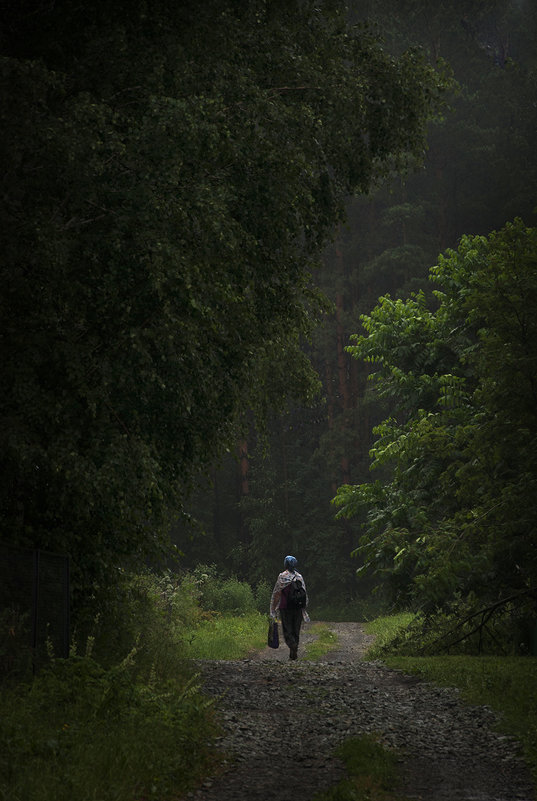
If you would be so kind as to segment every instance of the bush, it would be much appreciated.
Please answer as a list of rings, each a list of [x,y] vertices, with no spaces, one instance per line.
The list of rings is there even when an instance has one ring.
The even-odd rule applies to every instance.
[[[272,586],[266,581],[260,581],[255,588],[255,606],[258,612],[264,614],[268,614],[271,596],[272,594]]]
[[[204,609],[217,611],[223,613],[239,615],[255,611],[256,607],[254,596],[251,588],[247,583],[238,581],[237,579],[227,579],[214,582],[209,582],[204,586],[201,599],[201,604]]]
[[[215,566],[198,565],[192,575],[199,589],[201,606],[203,610],[227,614],[242,615],[250,613],[256,610],[256,601],[251,586],[247,583],[234,578],[218,578]]]
[[[154,639],[134,649],[119,663],[105,668],[91,656],[92,640],[88,641],[85,655],[62,660],[53,658],[31,683],[5,684],[0,693],[0,798],[30,801],[87,801],[130,801],[134,798],[157,797],[163,801],[189,790],[206,771],[212,758],[209,742],[216,732],[211,702],[202,695],[196,676],[182,657],[183,649],[170,628],[161,627]],[[167,632],[166,641],[155,651],[156,638]],[[152,617],[159,618],[158,608]]]
[[[195,625],[202,615],[198,602],[199,592],[196,582],[191,575],[179,576],[168,571],[159,575],[147,571],[140,574],[118,573],[117,583],[104,593],[100,592],[98,603],[89,603],[84,617],[79,615],[73,638],[80,643],[90,638],[94,640],[93,652],[99,662],[105,666],[110,666],[122,660],[137,643],[137,664],[151,667],[155,661],[182,658],[178,650],[181,638],[177,634],[181,627]]]

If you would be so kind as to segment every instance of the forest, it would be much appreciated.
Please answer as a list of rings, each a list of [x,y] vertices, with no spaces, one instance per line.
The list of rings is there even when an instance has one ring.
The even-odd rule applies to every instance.
[[[245,10],[226,2],[161,3],[94,3],[91,15],[69,3],[6,4],[2,20],[3,156],[2,434],[1,538],[8,543],[70,555],[74,609],[121,570],[147,564],[190,570],[203,563],[253,584],[273,580],[285,553],[296,553],[321,607],[327,583],[340,608],[361,600],[431,611],[457,603],[492,605],[514,596],[534,608],[537,559],[534,534],[535,340],[535,49],[536,13],[531,3],[498,1],[430,6],[417,0],[389,2],[249,4]]]
[[[537,94],[537,7],[529,0],[349,0],[183,0],[97,0],[89,5],[60,0],[8,0],[0,7],[1,158],[0,455],[0,797],[30,801],[178,800],[221,767],[219,711],[205,694],[193,660],[238,660],[265,646],[269,596],[286,554],[294,554],[306,579],[318,655],[336,646],[326,622],[372,625],[376,657],[432,659],[432,677],[448,672],[478,689],[478,703],[509,705],[509,724],[537,772],[534,659],[537,649]],[[55,614],[63,628],[61,648],[50,623]]]
[[[233,455],[213,470],[210,480],[190,506],[205,533],[185,544],[185,527],[178,527],[176,538],[190,565],[210,558],[228,572],[240,574],[245,567],[259,579],[278,572],[281,553],[297,553],[322,607],[328,581],[337,608],[353,603],[417,609],[430,616],[439,610],[467,618],[483,610],[487,620],[508,611],[519,620],[535,618],[536,547],[534,530],[535,432],[535,188],[536,184],[535,11],[529,3],[475,3],[430,5],[418,2],[352,3],[352,19],[359,24],[368,17],[390,53],[398,55],[415,47],[448,78],[441,110],[427,124],[427,146],[406,168],[375,183],[367,193],[345,201],[345,215],[312,275],[331,305],[305,347],[322,387],[307,406],[292,395],[283,413],[270,415],[265,438],[250,429]]]

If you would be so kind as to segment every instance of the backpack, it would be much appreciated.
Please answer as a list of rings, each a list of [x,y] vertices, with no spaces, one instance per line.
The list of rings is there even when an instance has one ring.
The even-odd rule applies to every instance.
[[[300,579],[297,578],[292,580],[287,596],[287,608],[294,609],[301,609],[306,607],[306,592],[302,582]]]

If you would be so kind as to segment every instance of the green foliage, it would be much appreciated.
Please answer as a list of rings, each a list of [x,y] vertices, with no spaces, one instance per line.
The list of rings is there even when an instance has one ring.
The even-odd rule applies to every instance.
[[[366,376],[377,367],[340,351],[358,329],[360,313],[370,315],[377,298],[389,294],[392,304],[422,290],[429,312],[436,307],[427,273],[441,251],[456,247],[463,233],[485,234],[518,215],[533,226],[537,177],[535,78],[537,59],[534,37],[537,8],[535,4],[498,0],[493,3],[472,2],[463,16],[457,3],[431,3],[426,0],[358,0],[350,4],[351,19],[362,22],[366,17],[383,39],[386,53],[397,54],[416,44],[423,47],[433,65],[439,55],[448,62],[457,82],[444,117],[429,126],[423,170],[391,178],[387,184],[347,203],[347,223],[338,229],[336,242],[326,250],[322,265],[314,270],[315,281],[332,301],[333,309],[315,333],[308,351],[323,383],[323,396],[310,409],[294,399],[288,411],[271,421],[269,428],[270,455],[262,461],[252,433],[247,440],[250,458],[249,495],[244,499],[237,492],[236,468],[231,457],[216,474],[215,486],[202,489],[191,511],[202,519],[208,535],[184,546],[189,566],[210,559],[238,575],[244,561],[256,572],[254,580],[276,574],[281,553],[300,551],[315,607],[322,601],[327,572],[341,576],[341,602],[370,595],[374,579],[365,571],[355,578],[354,570],[368,560],[361,552],[356,560],[348,557],[358,542],[365,513],[363,504],[355,517],[333,519],[329,504],[338,485],[361,485],[369,481],[369,448],[379,446],[371,430],[391,415],[399,425],[404,402],[412,413],[412,398],[381,397]],[[420,394],[420,403],[433,402],[455,414],[467,393],[473,393],[469,366],[455,365],[448,350],[443,353],[427,339],[427,314],[403,340],[408,355],[432,368],[431,357],[442,358],[445,366],[438,378],[422,369],[406,379]],[[453,452],[457,443],[426,416],[414,438],[428,429],[431,467],[441,471],[445,451]],[[426,515],[425,500],[394,492],[388,503],[395,507],[393,527],[405,528],[406,515],[418,521]],[[402,551],[396,592],[410,585],[414,565]],[[464,330],[454,326],[444,331],[457,355],[465,348]],[[440,569],[427,588],[428,594],[438,587],[440,597],[453,577]],[[378,450],[379,465],[373,477],[383,483],[390,466]],[[457,529],[442,533],[453,554],[458,550]],[[430,487],[437,486],[436,472],[430,469]],[[470,549],[461,555],[461,566],[473,555]],[[427,488],[427,503],[438,495]],[[391,572],[385,582],[397,581]]]
[[[159,576],[146,574],[125,578],[115,606],[110,605],[107,623],[96,622],[94,633],[86,637],[83,655],[78,655],[79,643],[73,642],[69,660],[57,659],[52,652],[50,664],[41,670],[31,683],[3,683],[0,692],[0,797],[44,801],[48,799],[109,799],[130,801],[135,796],[171,798],[192,788],[215,760],[209,742],[217,732],[211,703],[202,695],[197,675],[189,668],[182,640],[185,625],[194,626],[201,612],[193,600],[191,580],[178,581],[170,574]]]
[[[534,397],[537,339],[537,229],[526,228],[519,219],[487,237],[463,237],[457,251],[448,251],[431,271],[431,278],[442,288],[435,291],[436,309],[430,312],[422,294],[404,302],[383,298],[364,322],[367,331],[349,349],[355,357],[369,359],[378,366],[372,378],[380,393],[396,402],[398,413],[377,426],[378,441],[371,452],[372,468],[382,470],[383,477],[374,483],[340,487],[335,500],[339,516],[350,517],[365,508],[367,514],[359,549],[366,564],[388,577],[394,598],[402,605],[412,604],[429,614],[462,598],[475,599],[474,610],[498,603],[499,607],[516,598],[531,609],[537,586],[537,564],[533,533],[537,440]]]
[[[240,581],[236,578],[223,578],[218,575],[216,565],[198,565],[192,573],[199,595],[199,601],[201,608],[207,611],[236,615],[252,613],[256,608],[256,598],[250,585],[244,581]],[[270,594],[264,605],[268,608]]]
[[[245,657],[253,651],[258,650],[266,646],[267,636],[267,616],[254,612],[237,617],[225,615],[203,620],[195,628],[187,628],[183,631],[182,636],[186,655],[191,659],[240,659]]]
[[[242,582],[232,578],[220,580],[216,582],[207,581],[203,586],[201,593],[201,603],[204,609],[218,611],[224,613],[230,613],[239,615],[248,613],[254,610],[255,606],[255,601],[253,592],[250,586],[246,582]]]
[[[346,741],[337,748],[335,753],[344,763],[349,777],[343,780],[335,787],[326,792],[315,794],[314,801],[393,801],[401,796],[392,793],[397,784],[398,777],[396,765],[397,755],[380,744],[376,735],[364,735]]]
[[[201,697],[195,677],[187,681],[183,671],[174,679],[154,676],[150,682],[143,684],[135,680],[129,660],[105,670],[89,657],[75,657],[69,660],[57,660],[40,674],[31,685],[6,686],[1,689],[0,737],[2,744],[0,766],[0,793],[3,798],[23,798],[33,801],[49,799],[132,799],[136,793],[158,794],[162,799],[176,797],[177,791],[189,789],[207,767],[210,755],[207,741],[215,731],[207,701]]]
[[[156,668],[167,673],[184,656],[180,643],[180,633],[184,627],[196,625],[202,614],[198,600],[199,594],[195,580],[188,574],[181,576],[168,571],[160,574],[147,571],[140,574],[118,573],[115,586],[99,593],[93,604],[87,604],[88,616],[78,616],[71,649],[76,654],[80,643],[90,638],[95,642],[94,651],[99,662],[107,667],[123,659],[136,643],[137,650],[136,669],[143,672],[146,677]]]
[[[300,345],[328,305],[309,277],[322,249],[343,215],[343,200],[350,192],[364,192],[382,176],[415,163],[424,150],[426,122],[437,113],[447,81],[415,50],[391,58],[369,30],[349,26],[342,2],[239,5],[223,0],[198,3],[142,2],[94,3],[90,11],[64,0],[39,6],[33,14],[13,3],[1,10],[0,77],[5,100],[2,113],[2,304],[2,465],[0,534],[14,542],[71,554],[77,601],[97,582],[110,581],[118,563],[158,553],[197,476],[234,445],[248,409],[262,422],[269,408],[281,409],[291,392],[311,401],[319,382]]]

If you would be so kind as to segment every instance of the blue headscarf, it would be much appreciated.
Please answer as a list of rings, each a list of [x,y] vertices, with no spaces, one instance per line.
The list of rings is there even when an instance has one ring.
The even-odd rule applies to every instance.
[[[295,573],[295,568],[297,564],[297,560],[294,556],[290,555],[286,555],[284,562],[284,567],[290,571]]]

